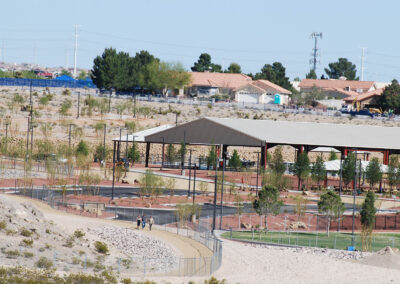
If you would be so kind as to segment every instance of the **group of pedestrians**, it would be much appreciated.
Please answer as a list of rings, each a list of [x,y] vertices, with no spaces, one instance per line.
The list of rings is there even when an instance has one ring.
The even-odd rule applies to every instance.
[[[137,229],[140,229],[141,226],[142,230],[145,228],[146,224],[146,216],[144,215],[142,216],[138,215],[136,220],[137,222]],[[148,220],[149,229],[151,232],[152,228],[153,223],[154,225],[154,220],[152,216],[150,216],[150,218]]]

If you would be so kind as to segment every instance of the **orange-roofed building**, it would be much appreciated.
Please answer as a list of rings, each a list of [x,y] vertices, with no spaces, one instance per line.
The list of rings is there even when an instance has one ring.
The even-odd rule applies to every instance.
[[[271,103],[285,105],[289,104],[289,96],[291,92],[267,80],[257,80],[248,83],[240,87],[235,90],[235,100],[239,103],[243,103],[266,104]]]
[[[351,105],[355,102],[356,102],[360,103],[360,107],[362,108],[369,107],[374,107],[377,105],[377,101],[382,94],[384,90],[384,88],[380,88],[380,89],[375,90],[362,94],[358,94],[345,98],[344,100],[346,104]]]
[[[307,92],[311,92],[314,88],[322,92],[326,98],[344,99],[350,96],[355,96],[359,94],[365,94],[363,93],[371,92],[378,89],[374,81],[360,81],[340,79],[319,80],[317,79],[304,79],[299,83],[300,92],[306,93]]]
[[[202,97],[206,97],[215,95],[220,94],[226,94],[230,96],[234,95],[234,90],[252,81],[252,79],[248,76],[243,74],[229,73],[200,72],[190,72],[191,76],[191,81],[190,85],[188,89],[188,95],[193,96]]]

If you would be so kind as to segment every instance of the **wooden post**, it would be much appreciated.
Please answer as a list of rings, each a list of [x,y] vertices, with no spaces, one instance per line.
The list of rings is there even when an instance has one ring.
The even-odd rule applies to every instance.
[[[148,142],[146,143],[146,147],[145,162],[145,167],[147,168],[149,166],[149,162],[150,146],[150,142]]]

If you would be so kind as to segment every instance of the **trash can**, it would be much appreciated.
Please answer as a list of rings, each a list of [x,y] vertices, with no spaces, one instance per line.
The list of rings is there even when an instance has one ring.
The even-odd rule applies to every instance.
[[[355,251],[355,247],[353,246],[348,246],[347,249],[347,251]]]

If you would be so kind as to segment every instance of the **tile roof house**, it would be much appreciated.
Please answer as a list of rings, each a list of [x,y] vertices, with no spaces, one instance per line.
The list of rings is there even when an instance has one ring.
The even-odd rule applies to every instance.
[[[190,72],[191,76],[191,83],[188,90],[188,94],[192,96],[210,96],[218,94],[227,94],[232,95],[235,89],[248,83],[252,81],[251,77],[243,74],[229,73],[200,72]]]
[[[267,80],[257,80],[248,83],[240,87],[235,90],[235,101],[242,103],[251,103],[264,104],[269,103],[288,104],[289,100],[289,96],[291,92]]]
[[[361,108],[375,106],[378,98],[380,97],[384,90],[384,88],[380,88],[366,93],[353,95],[346,98],[344,100],[346,104],[353,104],[353,102],[359,102],[361,107]]]
[[[337,79],[329,80],[305,79],[300,82],[299,87],[301,92],[309,92],[316,88],[320,91],[324,93],[325,97],[330,97],[338,99],[343,99],[350,96],[356,96],[357,94],[361,94],[373,91],[377,89],[375,82],[371,81],[358,81]]]

